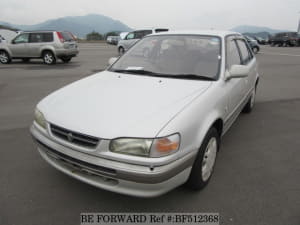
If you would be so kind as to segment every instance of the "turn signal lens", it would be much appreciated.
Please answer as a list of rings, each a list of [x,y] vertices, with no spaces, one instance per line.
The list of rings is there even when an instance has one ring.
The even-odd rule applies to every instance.
[[[163,153],[168,152],[173,150],[177,150],[177,149],[179,145],[179,143],[177,142],[172,142],[170,139],[166,138],[161,138],[163,139],[159,139],[156,143],[156,150]]]
[[[155,139],[153,143],[151,153],[151,157],[158,157],[165,156],[171,154],[175,152],[179,149],[180,143],[180,138],[179,134],[175,134],[170,136]]]

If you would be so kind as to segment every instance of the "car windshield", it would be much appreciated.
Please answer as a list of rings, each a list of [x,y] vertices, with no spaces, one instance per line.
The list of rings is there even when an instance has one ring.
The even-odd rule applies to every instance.
[[[109,69],[109,71],[132,74],[174,78],[183,79],[193,79],[216,80],[218,76],[221,59],[221,38],[214,36],[188,35],[158,35],[156,36],[149,36],[144,38],[135,45],[114,64]]]

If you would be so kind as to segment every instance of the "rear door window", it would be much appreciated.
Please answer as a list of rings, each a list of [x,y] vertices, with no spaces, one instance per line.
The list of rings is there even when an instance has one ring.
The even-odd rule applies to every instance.
[[[134,32],[135,34],[135,39],[142,39],[144,36],[144,31],[138,31]]]
[[[31,33],[29,38],[29,42],[32,43],[48,42],[52,42],[53,40],[53,34],[51,33]]]

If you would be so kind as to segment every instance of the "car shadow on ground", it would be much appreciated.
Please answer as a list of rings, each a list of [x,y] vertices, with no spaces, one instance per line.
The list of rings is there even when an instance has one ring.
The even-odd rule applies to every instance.
[[[44,61],[39,61],[35,60],[37,61],[22,62],[24,61],[14,61],[9,64],[6,64],[6,65],[2,67],[0,65],[0,69],[9,69],[7,68],[14,69],[14,68],[21,69],[31,70],[38,69],[57,69],[61,68],[66,69],[71,69],[75,67],[79,67],[81,63],[77,62],[73,62],[65,63],[58,61],[57,60],[56,64],[51,65],[47,65],[42,62]]]

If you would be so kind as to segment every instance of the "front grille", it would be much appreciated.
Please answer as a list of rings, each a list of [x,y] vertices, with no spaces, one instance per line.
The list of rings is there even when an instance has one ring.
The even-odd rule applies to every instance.
[[[52,134],[57,137],[64,140],[65,141],[81,146],[90,148],[94,148],[98,145],[99,141],[99,139],[98,138],[83,134],[76,132],[60,127],[56,125],[51,124],[50,127]]]
[[[60,160],[65,163],[69,164],[71,166],[75,167],[93,174],[98,174],[114,176],[117,174],[116,170],[101,166],[96,165],[77,159],[74,158],[64,154],[51,148],[40,141],[36,139],[35,139],[37,142],[38,143],[44,147],[44,149],[49,156],[51,156],[56,159]]]

